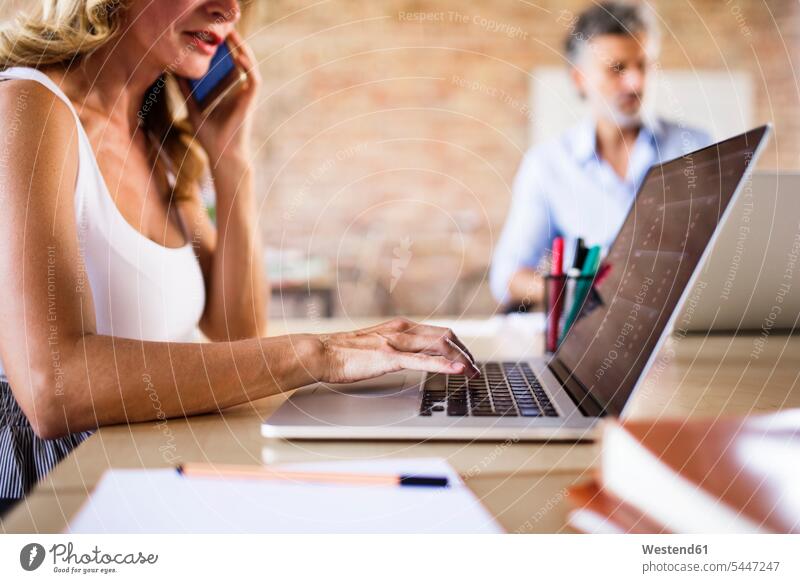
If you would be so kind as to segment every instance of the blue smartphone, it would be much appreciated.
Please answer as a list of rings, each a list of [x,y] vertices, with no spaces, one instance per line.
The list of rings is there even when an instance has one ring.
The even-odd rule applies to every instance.
[[[203,114],[207,114],[215,108],[233,91],[241,86],[247,79],[246,73],[236,64],[227,40],[220,45],[212,59],[208,72],[202,78],[195,80],[190,80],[192,95]]]

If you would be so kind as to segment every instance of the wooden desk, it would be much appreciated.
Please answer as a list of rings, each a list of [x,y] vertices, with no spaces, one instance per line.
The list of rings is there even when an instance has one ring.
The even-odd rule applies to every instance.
[[[441,456],[448,459],[509,532],[566,532],[565,488],[585,478],[596,461],[597,447],[592,444],[360,442],[293,442],[267,441],[260,436],[260,425],[285,399],[281,395],[233,408],[221,414],[171,420],[160,429],[155,422],[103,428],[73,452],[0,524],[0,532],[61,532],[107,468],[151,468],[172,465],[172,460],[256,464],[341,459]],[[633,402],[635,416],[740,414],[800,406],[800,390],[795,389],[800,375],[800,338],[772,335],[759,354],[753,355],[754,337],[709,336],[672,339],[661,353],[663,360],[648,377],[642,395]],[[479,358],[513,358],[539,353],[543,344],[538,324],[516,318],[509,320],[495,319],[485,326],[466,322],[452,324]],[[372,321],[319,320],[274,322],[271,334],[301,331],[327,332],[369,325]]]

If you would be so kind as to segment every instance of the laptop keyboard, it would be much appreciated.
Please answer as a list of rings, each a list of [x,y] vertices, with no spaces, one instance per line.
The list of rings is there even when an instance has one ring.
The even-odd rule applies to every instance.
[[[446,412],[448,416],[461,417],[465,416],[484,417],[557,417],[558,414],[538,380],[527,363],[499,362],[477,363],[483,374],[479,379],[468,379],[463,375],[428,374],[424,382],[422,402],[419,415],[430,416],[435,412]]]

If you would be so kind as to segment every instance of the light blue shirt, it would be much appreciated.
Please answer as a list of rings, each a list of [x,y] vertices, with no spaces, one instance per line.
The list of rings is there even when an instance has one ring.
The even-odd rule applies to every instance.
[[[561,236],[565,239],[565,267],[572,264],[576,239],[582,236],[587,246],[601,245],[606,252],[622,225],[639,187],[651,165],[677,157],[710,144],[710,138],[705,132],[662,120],[656,120],[644,124],[633,146],[625,179],[621,179],[607,162],[600,158],[596,150],[595,122],[587,120],[565,132],[559,139],[531,148],[524,157],[514,182],[512,201],[506,223],[496,247],[490,273],[490,287],[495,298],[501,302],[507,301],[509,280],[522,267],[536,268],[550,247],[554,237]]]

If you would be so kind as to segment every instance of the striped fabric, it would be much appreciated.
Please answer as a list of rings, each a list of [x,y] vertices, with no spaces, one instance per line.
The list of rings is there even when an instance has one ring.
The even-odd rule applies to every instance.
[[[52,440],[44,440],[36,436],[28,420],[20,408],[6,379],[0,376],[0,499],[20,499],[62,459],[78,445],[90,436],[93,432],[83,432]]]

